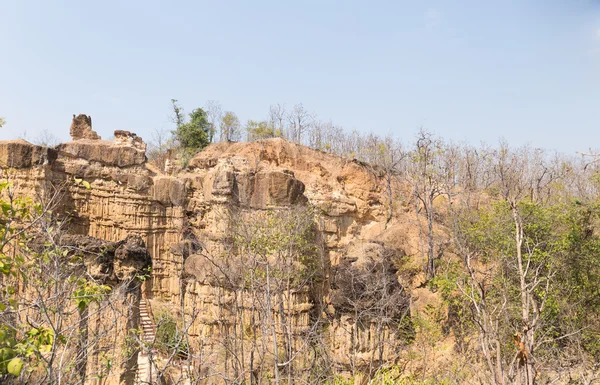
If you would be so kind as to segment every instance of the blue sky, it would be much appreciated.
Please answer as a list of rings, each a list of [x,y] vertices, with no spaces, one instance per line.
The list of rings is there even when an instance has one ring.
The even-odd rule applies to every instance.
[[[45,129],[66,141],[72,113],[91,114],[96,132],[108,138],[116,128],[134,131],[148,140],[155,129],[171,129],[169,99],[177,98],[188,112],[209,100],[219,100],[224,109],[236,112],[242,121],[266,118],[270,104],[285,103],[289,106],[301,102],[309,110],[350,130],[395,133],[405,141],[411,141],[420,125],[450,140],[495,143],[502,136],[515,146],[526,143],[570,153],[600,146],[600,1],[583,0],[457,1],[259,1],[128,1],[0,0],[0,113],[8,122],[0,131],[0,140],[25,134],[31,140]]]

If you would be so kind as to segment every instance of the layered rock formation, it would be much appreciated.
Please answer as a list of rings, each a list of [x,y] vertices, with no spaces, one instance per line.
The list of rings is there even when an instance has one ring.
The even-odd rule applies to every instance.
[[[320,267],[318,289],[300,288],[289,293],[291,323],[300,330],[310,330],[316,319],[328,326],[320,332],[330,352],[336,371],[349,372],[395,354],[402,343],[392,331],[370,319],[359,327],[351,309],[335,295],[356,288],[343,286],[339,281],[332,287],[330,279],[334,275],[344,277],[337,265],[358,275],[373,274],[393,284],[395,271],[389,263],[390,255],[402,255],[401,249],[391,252],[387,246],[373,240],[385,229],[386,205],[378,180],[361,165],[279,139],[262,140],[250,143],[221,143],[210,146],[191,160],[187,168],[165,176],[146,164],[145,145],[137,135],[124,131],[115,131],[115,141],[103,141],[91,128],[91,118],[81,115],[74,119],[71,131],[74,140],[51,149],[20,141],[0,142],[0,166],[20,191],[31,196],[49,194],[59,190],[64,193],[60,213],[71,216],[71,233],[114,242],[134,236],[146,245],[152,260],[152,275],[145,289],[152,301],[173,304],[171,308],[197,314],[189,330],[192,337],[192,348],[202,345],[216,365],[222,360],[219,343],[210,343],[213,337],[229,331],[216,321],[224,297],[235,295],[224,286],[206,279],[201,273],[206,270],[206,256],[222,256],[226,254],[232,227],[231,207],[243,213],[238,219],[248,218],[267,209],[286,210],[299,206],[316,208],[315,220],[318,236],[314,239],[325,262]],[[129,257],[116,253],[110,269],[116,279],[129,272],[126,261]],[[401,300],[403,287],[396,280],[389,292]],[[247,301],[247,294],[239,292],[239,300]],[[397,315],[407,315],[403,303]],[[385,349],[380,348],[382,339],[388,340]],[[217,378],[207,383],[220,383]],[[89,183],[89,189],[79,180]]]
[[[70,134],[73,140],[86,139],[97,140],[102,138],[92,129],[92,122],[91,117],[83,114],[76,115],[78,116],[73,115],[72,123],[70,129]]]

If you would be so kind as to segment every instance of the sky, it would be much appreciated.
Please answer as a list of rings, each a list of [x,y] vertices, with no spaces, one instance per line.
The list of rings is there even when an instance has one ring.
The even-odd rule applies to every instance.
[[[313,0],[196,1],[114,0],[94,1],[0,0],[0,115],[8,122],[0,131],[0,139],[23,137],[33,141],[45,130],[66,142],[73,113],[91,114],[94,128],[105,139],[115,130],[129,130],[149,141],[156,130],[170,130],[170,99],[177,99],[187,112],[214,99],[239,116],[241,121],[267,119],[270,104],[280,103],[289,106],[299,103],[325,121],[330,119],[347,130],[395,135],[410,143],[421,126],[450,141],[494,144],[502,137],[515,146],[526,144],[569,153],[600,147],[600,0],[353,1]]]

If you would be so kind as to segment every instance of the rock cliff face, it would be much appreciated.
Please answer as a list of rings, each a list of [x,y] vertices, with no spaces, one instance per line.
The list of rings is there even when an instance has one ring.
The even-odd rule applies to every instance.
[[[293,308],[289,314],[298,330],[309,330],[316,318],[326,320],[327,326],[321,333],[336,369],[349,372],[355,367],[368,366],[394,352],[402,343],[389,329],[379,327],[373,319],[358,327],[355,310],[341,296],[363,288],[344,285],[349,273],[370,274],[382,282],[391,282],[391,292],[403,304],[402,288],[395,277],[395,270],[388,262],[392,251],[388,246],[375,240],[384,230],[386,219],[386,202],[378,180],[362,165],[278,139],[262,140],[250,143],[221,143],[210,146],[190,161],[187,168],[165,175],[146,163],[145,144],[134,133],[115,131],[115,141],[103,141],[91,129],[91,119],[81,115],[74,120],[71,130],[74,140],[51,149],[20,141],[0,142],[0,165],[19,191],[33,196],[47,194],[57,189],[64,191],[60,213],[72,216],[70,230],[75,235],[92,237],[109,242],[117,242],[136,235],[146,246],[151,256],[152,274],[144,289],[157,305],[171,303],[173,309],[185,309],[199,314],[190,328],[192,346],[203,345],[216,366],[222,359],[219,344],[210,341],[225,330],[214,320],[222,296],[229,294],[226,288],[202,278],[203,260],[206,255],[223,255],[232,225],[229,210],[233,207],[244,212],[247,218],[266,209],[289,210],[297,206],[317,208],[315,218],[319,247],[325,262],[321,265],[319,291],[298,289],[289,294]],[[117,278],[134,268],[123,260],[130,257],[116,253],[111,266],[111,273]],[[389,340],[383,350],[380,340]],[[403,251],[394,249],[395,256],[401,255]],[[87,189],[79,180],[90,183]]]

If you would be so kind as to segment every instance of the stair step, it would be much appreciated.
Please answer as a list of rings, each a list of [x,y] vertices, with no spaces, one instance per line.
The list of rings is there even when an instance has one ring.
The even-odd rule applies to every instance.
[[[136,373],[135,384],[138,385],[147,384],[154,381],[156,378],[156,371],[154,366],[150,362],[148,355],[151,354],[156,354],[156,349],[141,349],[138,356],[138,367]],[[140,324],[141,334],[140,339],[145,343],[150,343],[154,342],[156,337],[155,330],[156,327],[151,316],[151,308],[149,303],[143,298],[139,303]],[[188,385],[189,381],[183,384]]]

